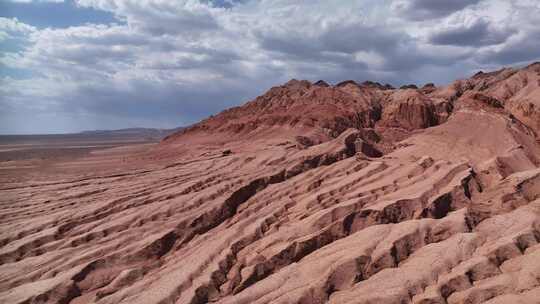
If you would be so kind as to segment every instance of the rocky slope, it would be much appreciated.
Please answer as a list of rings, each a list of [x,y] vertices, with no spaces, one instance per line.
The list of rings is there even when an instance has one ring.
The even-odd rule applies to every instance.
[[[242,106],[225,111],[165,139],[152,155],[169,161],[165,166],[120,174],[36,183],[29,182],[3,186],[0,198],[0,303],[499,303],[540,303],[540,143],[537,135],[540,130],[540,63],[520,69],[505,69],[454,82],[449,86],[396,89],[371,82],[360,84],[350,81],[331,86],[323,82],[291,81]]]

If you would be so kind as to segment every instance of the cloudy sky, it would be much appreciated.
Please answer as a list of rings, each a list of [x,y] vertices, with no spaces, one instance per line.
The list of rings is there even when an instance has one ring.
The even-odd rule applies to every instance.
[[[262,93],[270,87],[294,78],[334,82],[347,79],[387,82],[395,85],[431,82],[444,85],[453,79],[467,77],[479,70],[489,70],[505,66],[518,66],[540,59],[540,0],[194,0],[0,0],[0,133],[53,133],[141,126],[166,128],[189,124],[228,107],[240,104]]]

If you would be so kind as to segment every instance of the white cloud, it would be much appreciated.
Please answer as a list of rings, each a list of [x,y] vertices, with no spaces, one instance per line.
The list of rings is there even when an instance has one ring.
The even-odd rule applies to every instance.
[[[345,1],[256,0],[232,1],[225,7],[208,1],[124,0],[77,0],[78,6],[110,11],[124,24],[87,25],[58,29],[37,29],[13,19],[0,18],[0,37],[18,37],[28,44],[18,50],[6,52],[0,56],[0,63],[8,68],[31,71],[31,78],[5,77],[2,81],[0,107],[18,115],[49,112],[64,113],[68,116],[83,113],[88,117],[113,117],[111,127],[119,121],[147,123],[152,118],[160,123],[165,122],[171,126],[185,124],[260,94],[264,89],[292,78],[323,79],[334,81],[350,79],[392,82],[396,85],[413,82],[446,82],[478,68],[512,63],[512,58],[530,58],[531,54],[516,53],[520,43],[535,35],[535,17],[540,10],[537,2],[518,1],[510,6],[504,0],[464,1],[452,6],[434,6],[422,0],[363,0]],[[488,38],[474,48],[457,43],[433,44],[433,34],[457,30],[446,39],[459,37],[459,29],[474,29],[480,19],[488,25],[480,30]],[[415,6],[429,14],[429,19],[415,20],[405,9]],[[508,37],[494,35],[505,29],[516,30]],[[68,117],[64,121],[74,121]]]
[[[19,36],[24,36],[28,35],[36,30],[36,28],[21,22],[16,18],[6,18],[0,17],[0,42],[9,38],[16,38]]]

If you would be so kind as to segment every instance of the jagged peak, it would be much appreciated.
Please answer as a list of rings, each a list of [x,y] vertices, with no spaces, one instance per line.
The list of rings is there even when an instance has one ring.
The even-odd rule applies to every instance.
[[[308,87],[312,85],[308,80],[298,80],[293,78],[293,79],[290,80],[283,85],[285,87]]]
[[[381,83],[367,80],[367,81],[362,82],[361,85],[367,87],[372,88],[376,88],[382,90],[390,90],[395,88],[389,84],[386,84],[382,85]]]
[[[501,69],[489,72],[485,72],[481,70],[476,73],[472,76],[473,79],[484,78],[500,75],[504,73],[512,73],[517,71],[516,69],[505,67],[501,68]]]
[[[313,84],[313,85],[318,86],[324,87],[328,87],[330,86],[326,81],[322,80],[318,80],[318,81]]]
[[[481,70],[479,71],[473,75],[473,78],[477,78],[482,77],[485,73]]]
[[[536,61],[538,62],[535,62],[527,66],[525,69],[529,70],[538,71],[536,72],[540,71],[540,61]]]
[[[399,88],[402,89],[418,89],[418,86],[414,84],[405,84],[407,85],[403,85]]]
[[[336,87],[342,87],[350,84],[352,85],[359,86],[357,82],[353,80],[346,80],[341,82],[337,84],[336,83]]]

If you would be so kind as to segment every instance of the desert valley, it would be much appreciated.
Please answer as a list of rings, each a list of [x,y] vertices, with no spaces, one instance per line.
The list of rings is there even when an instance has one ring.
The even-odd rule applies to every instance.
[[[396,88],[374,82],[345,81],[337,84],[293,80],[274,88],[244,105],[227,110],[164,137],[161,141],[145,139],[101,143],[99,148],[75,152],[65,147],[75,145],[62,140],[50,153],[21,152],[16,142],[6,142],[0,167],[0,303],[94,303],[105,304],[190,303],[257,304],[268,303],[364,303],[469,304],[540,303],[540,62],[525,66],[478,73],[444,86],[427,85]],[[91,139],[75,146],[91,147]]]

